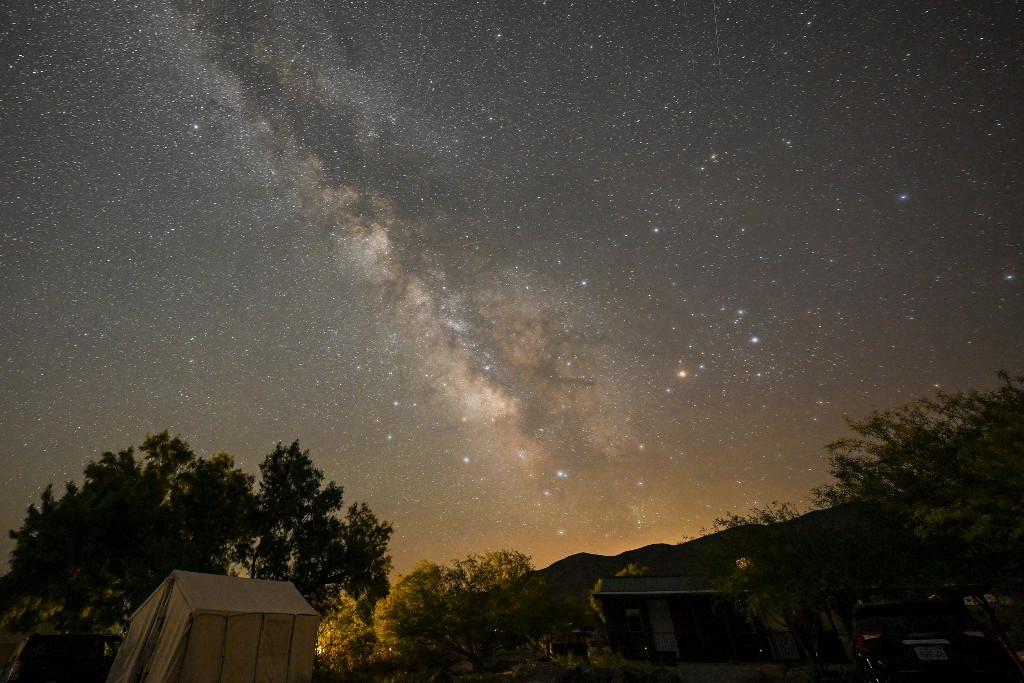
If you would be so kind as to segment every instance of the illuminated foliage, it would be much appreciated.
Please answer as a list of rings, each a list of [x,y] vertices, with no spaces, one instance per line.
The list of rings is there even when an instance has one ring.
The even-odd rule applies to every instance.
[[[547,622],[547,593],[545,584],[533,574],[530,559],[520,552],[503,550],[482,555],[472,555],[449,566],[423,561],[396,582],[387,598],[378,603],[375,613],[375,628],[381,644],[396,658],[424,667],[462,658],[478,663],[498,649],[517,647],[540,637]]]
[[[603,604],[594,596],[602,591],[603,585],[603,580],[599,578],[595,583],[590,592],[588,602],[591,609],[598,617],[603,624],[606,620],[603,610]],[[649,574],[650,570],[648,567],[632,561],[614,575],[617,577],[640,576],[645,576]]]
[[[317,667],[345,678],[365,669],[373,659],[376,643],[376,639],[371,621],[366,616],[366,611],[360,603],[341,590],[330,598],[321,602],[321,618],[318,631],[317,654]]]

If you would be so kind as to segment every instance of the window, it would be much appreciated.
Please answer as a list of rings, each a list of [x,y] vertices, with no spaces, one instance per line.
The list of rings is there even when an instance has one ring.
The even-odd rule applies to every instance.
[[[644,631],[642,618],[640,610],[638,607],[627,607],[625,610],[626,621],[628,631],[632,633],[641,633]]]

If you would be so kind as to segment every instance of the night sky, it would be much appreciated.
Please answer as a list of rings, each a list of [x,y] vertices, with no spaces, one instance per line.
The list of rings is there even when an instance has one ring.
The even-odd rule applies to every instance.
[[[577,551],[605,553],[696,536],[718,516],[778,499],[803,504],[828,475],[823,445],[848,433],[843,420],[945,391],[996,386],[998,370],[1024,371],[1024,3],[708,0],[666,2],[204,1],[0,0],[0,482],[0,528],[17,527],[46,484],[80,479],[85,462],[169,428],[204,455],[227,450],[250,473],[277,442],[299,439],[325,474],[396,527],[391,549],[399,572],[421,558],[439,561],[500,548],[521,549],[542,566]]]

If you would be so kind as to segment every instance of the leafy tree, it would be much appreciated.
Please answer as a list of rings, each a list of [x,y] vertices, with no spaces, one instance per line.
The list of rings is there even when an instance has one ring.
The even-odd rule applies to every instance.
[[[734,563],[730,571],[713,578],[712,582],[725,598],[743,605],[749,613],[767,624],[784,625],[793,633],[811,661],[818,661],[821,630],[820,614],[832,611],[834,604],[834,588],[842,585],[847,576],[836,577],[845,570],[829,538],[835,539],[835,528],[807,528],[796,531],[785,523],[798,518],[799,512],[791,504],[773,502],[765,507],[752,510],[748,515],[729,514],[715,521],[716,530],[743,529],[749,533],[733,534],[729,540],[733,548]]]
[[[998,373],[1002,384],[994,390],[941,393],[934,399],[923,399],[900,408],[875,412],[860,421],[848,420],[854,435],[828,445],[831,472],[835,482],[815,490],[819,504],[828,505],[857,500],[885,514],[891,520],[905,520],[917,538],[945,548],[946,558],[956,558],[955,574],[998,581],[1020,590],[1024,567],[1024,377]]]
[[[397,581],[386,598],[378,603],[375,613],[375,628],[380,642],[400,659],[427,667],[465,657],[476,665],[499,648],[517,647],[540,637],[549,618],[546,612],[546,585],[533,573],[530,559],[520,552],[504,550],[481,555],[472,555],[449,566],[422,561]]]
[[[253,540],[239,547],[239,558],[253,578],[291,580],[301,593],[315,604],[323,603],[339,586],[357,599],[368,594],[376,597],[386,592],[391,561],[386,549],[393,529],[390,524],[379,520],[365,504],[349,506],[344,519],[339,514],[343,507],[343,489],[332,481],[323,486],[323,472],[314,467],[308,451],[302,451],[296,440],[286,449],[280,442],[260,465],[261,476],[253,521],[255,531]]]
[[[445,594],[446,586],[445,568],[438,564],[423,560],[408,573],[397,580],[386,597],[377,603],[373,621],[378,640],[390,655],[400,661],[428,668],[452,658],[451,652],[461,653],[462,648],[450,622],[452,608]]]
[[[763,623],[786,626],[794,635],[810,661],[816,665],[825,660],[843,658],[835,639],[823,637],[846,619],[856,600],[875,594],[925,598],[946,581],[948,567],[942,549],[913,535],[909,530],[878,510],[853,501],[825,510],[816,510],[803,514],[791,504],[775,502],[744,515],[732,513],[716,521],[716,529],[727,530],[721,537],[728,551],[709,560],[709,576],[724,598],[736,602]],[[720,563],[723,558],[731,557],[731,567]]]
[[[390,524],[379,521],[365,504],[351,505],[342,518],[342,488],[331,482],[321,489],[322,474],[295,442],[288,450],[279,445],[261,466],[262,479],[258,496],[253,495],[253,478],[235,467],[232,457],[222,452],[207,459],[197,457],[186,442],[165,432],[147,436],[140,448],[106,453],[86,466],[82,486],[68,483],[59,497],[51,484],[43,493],[39,504],[30,507],[21,529],[9,532],[16,542],[9,573],[0,578],[0,621],[13,628],[30,628],[43,620],[60,629],[90,629],[115,627],[174,569],[227,574],[240,559],[253,577],[291,580],[314,602],[340,587],[356,597],[386,593],[390,559],[386,549],[392,532]]]
[[[649,567],[640,564],[636,562],[632,562],[627,564],[624,568],[615,574],[616,577],[636,577],[645,576],[650,573]]]
[[[330,598],[323,601],[320,608],[321,614],[318,631],[317,656],[317,669],[329,671],[344,679],[351,678],[367,668],[372,662],[376,645],[376,638],[368,611],[363,605],[343,591],[338,591]]]
[[[800,516],[801,511],[789,502],[773,501],[766,506],[759,508],[755,508],[745,515],[729,512],[724,517],[718,518],[714,521],[714,529],[720,530],[752,525],[767,526],[788,521]]]
[[[729,598],[742,600],[761,620],[783,622],[793,630],[812,659],[817,659],[822,617],[847,610],[851,597],[874,593],[923,597],[951,581],[970,584],[1002,581],[1004,587],[1020,589],[1024,551],[1024,378],[999,374],[1003,384],[995,390],[943,394],[895,409],[875,412],[861,421],[847,420],[854,434],[827,445],[833,482],[814,491],[816,504],[830,510],[801,517],[792,505],[777,502],[743,516],[732,513],[716,522],[717,529],[746,529],[747,533],[729,537],[736,566],[721,574],[717,585]]]
[[[365,503],[351,504],[347,510],[344,522],[344,546],[347,569],[344,575],[335,577],[337,585],[363,602],[371,604],[386,594],[390,587],[389,576],[392,565],[387,547],[394,528],[390,523],[380,521]]]
[[[171,551],[165,556],[166,564],[179,569],[222,574],[228,572],[232,562],[234,548],[248,531],[248,518],[251,513],[253,477],[236,468],[232,456],[221,451],[207,459],[197,458],[188,445],[178,437],[171,439],[165,430],[160,434],[147,437],[141,447],[149,468],[156,470],[159,480],[169,492],[163,501],[165,527],[159,529],[162,533],[152,536],[151,544]],[[162,578],[169,572],[162,572],[158,578]]]
[[[21,529],[9,532],[16,543],[11,559],[11,571],[0,579],[2,621],[11,628],[30,628],[43,620],[62,630],[115,628],[174,568],[212,572],[226,572],[233,544],[245,536],[245,515],[250,503],[251,478],[235,468],[231,457],[222,453],[205,460],[197,457],[184,441],[165,432],[148,436],[140,448],[144,457],[137,459],[134,448],[102,454],[99,460],[87,464],[82,485],[66,484],[63,496],[57,497],[51,484],[44,490],[39,505],[31,505]]]

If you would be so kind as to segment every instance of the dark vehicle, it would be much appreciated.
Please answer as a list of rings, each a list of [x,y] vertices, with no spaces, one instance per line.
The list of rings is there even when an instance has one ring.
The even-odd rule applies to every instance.
[[[861,680],[871,683],[893,683],[907,681],[963,683],[1024,683],[1024,670],[1016,655],[997,632],[986,628],[970,614],[963,604],[939,601],[922,602],[877,603],[859,605],[854,609],[852,640],[853,654]]]
[[[3,670],[3,681],[22,683],[104,683],[114,660],[116,651],[122,640],[122,636],[94,634],[32,634],[22,641]]]

